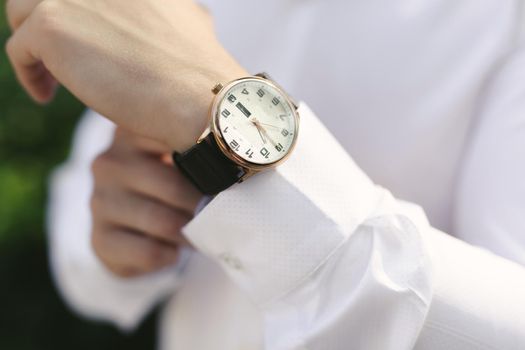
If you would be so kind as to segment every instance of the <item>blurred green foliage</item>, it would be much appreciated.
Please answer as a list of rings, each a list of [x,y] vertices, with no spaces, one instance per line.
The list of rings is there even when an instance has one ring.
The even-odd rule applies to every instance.
[[[55,290],[48,269],[46,240],[44,224],[48,175],[53,168],[67,157],[73,129],[84,107],[69,94],[61,89],[54,102],[44,107],[35,105],[18,86],[3,49],[0,53],[0,306],[0,349],[10,350],[41,349],[150,349],[154,348],[155,320],[154,314],[135,334],[122,335],[111,326],[81,320],[69,312]],[[10,31],[6,25],[3,2],[0,11],[0,42],[5,43]]]

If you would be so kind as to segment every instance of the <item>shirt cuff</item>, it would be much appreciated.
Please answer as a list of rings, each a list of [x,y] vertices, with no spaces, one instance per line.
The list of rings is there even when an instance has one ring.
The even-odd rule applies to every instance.
[[[383,194],[357,166],[331,134],[305,105],[301,104],[299,111],[301,118],[301,128],[296,147],[290,158],[281,166],[276,169],[259,174],[240,184],[235,185],[215,197],[182,231],[199,251],[212,258],[224,268],[228,275],[258,303],[264,303],[288,293],[314,272],[334,254],[356,228],[377,206]]]

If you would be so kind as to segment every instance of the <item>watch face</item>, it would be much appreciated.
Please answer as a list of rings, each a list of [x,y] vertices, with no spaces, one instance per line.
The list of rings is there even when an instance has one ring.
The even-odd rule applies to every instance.
[[[286,156],[293,146],[296,137],[297,125],[295,110],[284,94],[274,86],[260,79],[248,79],[240,81],[232,86],[225,92],[224,97],[219,103],[217,111],[216,124],[229,148],[238,156],[248,162],[261,165],[265,165],[277,162]]]

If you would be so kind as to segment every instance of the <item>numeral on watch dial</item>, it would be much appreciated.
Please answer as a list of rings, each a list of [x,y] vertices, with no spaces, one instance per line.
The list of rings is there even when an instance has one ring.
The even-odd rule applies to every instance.
[[[229,116],[230,116],[231,113],[228,111],[230,110],[224,109],[221,113],[222,116],[226,118]]]
[[[260,151],[261,154],[266,158],[268,158],[270,154],[270,153],[264,146]]]

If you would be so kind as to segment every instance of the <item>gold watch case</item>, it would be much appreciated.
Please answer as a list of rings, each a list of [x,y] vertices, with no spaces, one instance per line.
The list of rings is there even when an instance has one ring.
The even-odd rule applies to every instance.
[[[285,161],[290,155],[295,147],[298,135],[300,118],[297,110],[298,106],[288,94],[279,86],[269,78],[267,73],[261,73],[254,76],[240,78],[230,82],[225,85],[219,83],[211,90],[215,95],[210,107],[210,124],[196,142],[200,143],[208,136],[211,131],[220,149],[227,157],[244,170],[244,174],[240,181],[241,182],[247,178],[263,170],[276,167]],[[247,161],[237,154],[228,146],[221,133],[218,124],[218,120],[220,115],[218,108],[222,100],[226,97],[226,93],[234,86],[247,81],[261,81],[271,86],[284,96],[295,119],[295,124],[294,139],[286,155],[282,158],[275,162],[267,164],[258,164]]]

